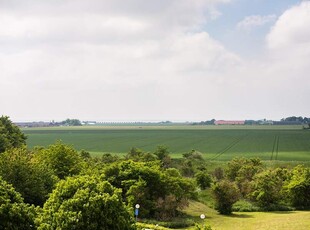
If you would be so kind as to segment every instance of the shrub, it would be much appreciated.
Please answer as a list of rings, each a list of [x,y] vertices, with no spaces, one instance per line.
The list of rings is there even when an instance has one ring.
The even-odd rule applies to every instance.
[[[220,214],[231,214],[232,210],[232,205],[239,199],[240,195],[239,189],[238,188],[236,184],[227,180],[222,180],[214,185],[212,189],[215,199],[216,204],[215,205]]]

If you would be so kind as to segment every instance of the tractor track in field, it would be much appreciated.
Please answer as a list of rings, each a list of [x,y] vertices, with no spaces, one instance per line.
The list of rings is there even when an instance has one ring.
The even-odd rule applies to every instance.
[[[279,143],[279,135],[275,135],[273,146],[270,160],[276,160],[278,159]]]
[[[216,154],[216,155],[210,158],[209,159],[209,160],[213,160],[218,158],[223,154],[232,148],[236,145],[242,140],[244,139],[244,138],[247,134],[244,135],[236,139],[232,142],[226,147],[217,153]]]

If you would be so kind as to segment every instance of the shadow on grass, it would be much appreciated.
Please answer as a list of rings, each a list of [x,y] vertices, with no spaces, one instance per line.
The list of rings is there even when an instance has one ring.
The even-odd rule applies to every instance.
[[[241,213],[243,214],[234,213],[230,215],[226,215],[227,217],[240,218],[253,218],[253,216],[254,215],[246,214]]]

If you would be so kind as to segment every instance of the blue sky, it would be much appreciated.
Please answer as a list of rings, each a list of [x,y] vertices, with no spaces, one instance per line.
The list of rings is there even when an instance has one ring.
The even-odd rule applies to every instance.
[[[277,0],[273,1],[267,0],[233,0],[229,3],[219,5],[218,9],[221,14],[221,16],[214,20],[211,20],[206,24],[205,29],[209,33],[216,39],[224,44],[229,49],[242,55],[252,57],[263,52],[265,44],[265,37],[273,24],[272,21],[262,26],[257,27],[249,31],[241,31],[237,29],[238,22],[242,21],[245,17],[253,15],[259,15],[263,16],[270,15],[274,15],[278,17],[289,8],[301,2],[297,0]],[[273,21],[276,21],[276,17]]]
[[[162,120],[183,121],[198,121],[212,119],[279,119],[289,116],[310,116],[310,109],[308,105],[310,78],[310,1],[275,0],[159,0],[155,1],[135,0],[72,0],[52,1],[30,0],[0,0],[0,113],[11,117],[13,121],[54,120],[62,120],[68,118],[77,118],[83,120],[118,121],[158,121]]]

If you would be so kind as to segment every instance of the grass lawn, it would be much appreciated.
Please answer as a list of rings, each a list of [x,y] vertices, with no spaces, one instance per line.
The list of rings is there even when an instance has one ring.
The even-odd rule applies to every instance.
[[[240,212],[234,213],[230,216],[219,215],[216,211],[199,202],[192,201],[189,206],[185,211],[186,214],[195,218],[198,223],[203,223],[199,217],[202,213],[206,215],[206,219],[204,220],[204,224],[211,225],[212,229],[219,230],[286,230],[310,230],[310,211],[294,211],[286,212],[288,211],[276,212]]]

